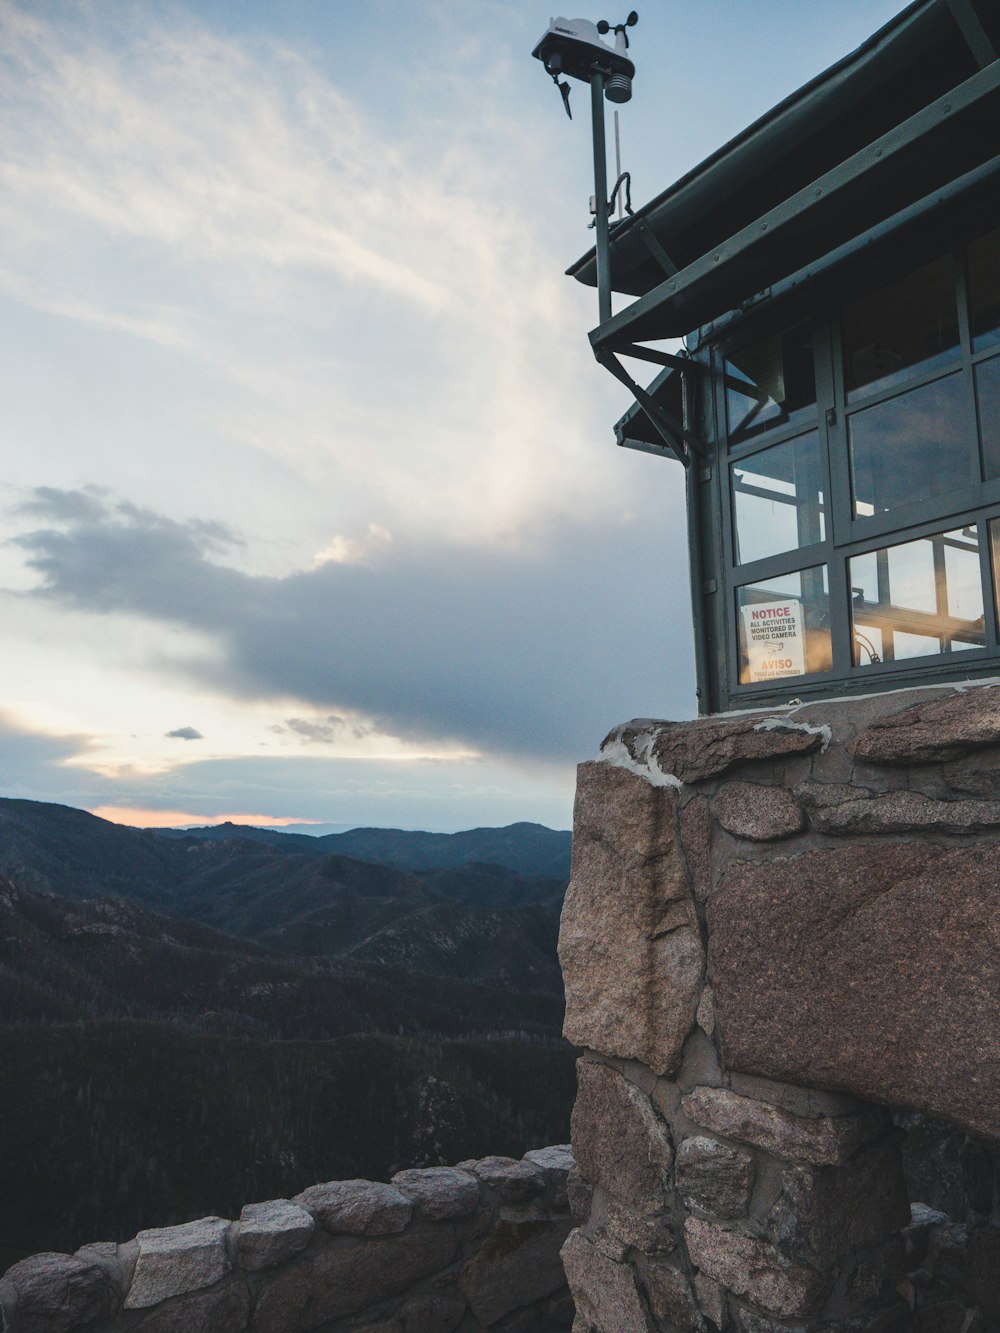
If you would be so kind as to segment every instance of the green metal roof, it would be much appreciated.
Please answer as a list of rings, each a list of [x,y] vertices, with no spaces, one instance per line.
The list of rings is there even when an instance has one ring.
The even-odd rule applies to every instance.
[[[611,232],[612,288],[641,298],[592,334],[595,344],[679,336],[703,325],[959,177],[983,168],[1000,150],[996,127],[1000,120],[1000,5],[997,0],[917,0],[854,52],[789,97]],[[594,285],[597,277],[593,250],[567,270],[580,281]]]

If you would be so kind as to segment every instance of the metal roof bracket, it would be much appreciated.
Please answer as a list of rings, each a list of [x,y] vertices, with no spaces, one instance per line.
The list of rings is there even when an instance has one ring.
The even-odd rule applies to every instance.
[[[673,263],[669,255],[643,218],[639,217],[633,224],[638,232],[647,250],[660,267],[667,278],[673,277],[679,270],[677,265]]]
[[[998,54],[979,17],[969,0],[946,0],[947,5],[967,44],[980,67],[984,68],[998,58]]]
[[[705,457],[706,451],[703,442],[671,414],[665,411],[648,391],[638,384],[621,364],[614,352],[602,350],[595,350],[596,359],[630,390],[657,432],[674,455],[686,468],[690,466],[692,453]],[[682,373],[687,373],[688,367],[683,365],[682,357],[673,359],[682,362]]]

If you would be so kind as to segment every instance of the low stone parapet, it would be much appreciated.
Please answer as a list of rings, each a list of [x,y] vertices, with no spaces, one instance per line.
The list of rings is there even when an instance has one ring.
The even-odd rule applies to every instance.
[[[330,1333],[347,1329],[383,1333],[447,1333],[504,1328],[539,1332],[571,1327],[572,1310],[559,1253],[572,1225],[567,1185],[574,1160],[565,1145],[531,1151],[521,1160],[493,1156],[454,1167],[401,1171],[389,1184],[351,1179],[312,1186],[295,1197],[247,1205],[236,1222],[214,1217],[141,1233],[130,1242],[88,1244],[72,1255],[42,1253],[15,1264],[0,1281],[0,1325],[5,1333]]]

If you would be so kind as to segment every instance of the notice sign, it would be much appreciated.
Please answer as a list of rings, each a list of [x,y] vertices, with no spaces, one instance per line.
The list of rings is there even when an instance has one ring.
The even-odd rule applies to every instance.
[[[742,606],[741,611],[748,662],[746,681],[750,683],[763,682],[805,674],[805,641],[802,604],[799,599],[791,598],[780,601],[758,602]]]

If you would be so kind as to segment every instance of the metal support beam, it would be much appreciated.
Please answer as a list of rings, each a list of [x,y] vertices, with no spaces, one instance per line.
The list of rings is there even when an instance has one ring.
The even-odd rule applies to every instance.
[[[655,235],[651,230],[644,219],[640,218],[633,224],[647,250],[660,267],[666,277],[673,277],[679,270]]]
[[[984,68],[998,58],[998,53],[982,24],[975,10],[969,0],[947,0],[948,7],[973,55],[980,67]]]
[[[629,357],[650,362],[667,368],[676,369],[686,373],[694,370],[702,372],[706,369],[693,359],[635,343],[617,343],[613,346],[605,349],[617,355]]]
[[[676,317],[677,328],[663,316],[664,309],[686,298],[689,304],[698,300],[702,291],[715,291],[722,274],[749,261],[763,249],[773,254],[781,245],[783,234],[798,235],[809,216],[842,218],[844,230],[853,225],[854,233],[879,221],[873,210],[864,215],[880,178],[908,180],[907,167],[919,145],[971,110],[984,105],[1000,91],[1000,61],[995,61],[738,232],[602,324],[590,334],[594,349],[685,333],[698,321],[689,314]],[[741,294],[731,289],[733,301]],[[900,198],[899,207],[911,201]]]
[[[613,352],[599,351],[595,353],[597,360],[631,391],[636,400],[646,413],[657,432],[678,460],[686,467],[690,466],[690,454],[694,453],[705,457],[706,450],[703,442],[671,414],[665,411],[655,400],[650,393],[636,382],[620,363]]]

